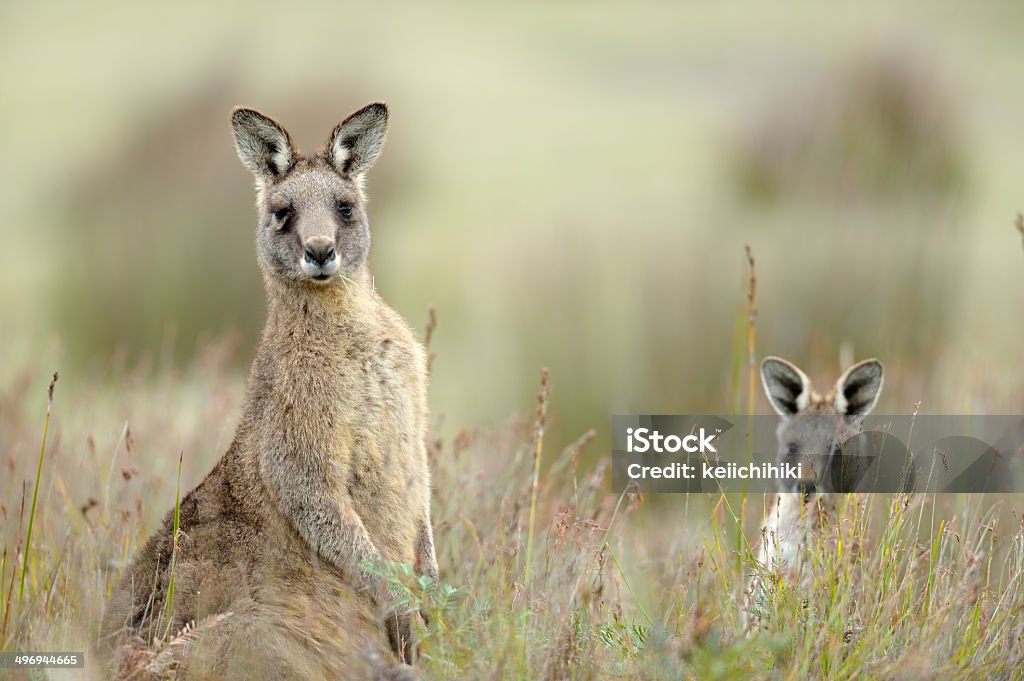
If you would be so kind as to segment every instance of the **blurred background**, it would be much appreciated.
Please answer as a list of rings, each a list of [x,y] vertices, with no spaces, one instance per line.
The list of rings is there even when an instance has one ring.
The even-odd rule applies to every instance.
[[[440,432],[493,423],[532,409],[540,367],[551,367],[555,440],[561,444],[594,426],[605,455],[610,414],[740,411],[747,277],[745,243],[757,258],[757,354],[783,354],[830,381],[838,374],[840,355],[882,358],[890,374],[880,410],[909,414],[921,400],[923,412],[1019,411],[1024,391],[1020,352],[1024,318],[1024,252],[1012,220],[1024,204],[1022,3],[867,2],[845,7],[659,3],[332,3],[284,6],[280,3],[75,4],[41,1],[0,6],[0,115],[2,243],[0,250],[0,374],[10,395],[32,388],[40,408],[49,370],[62,371],[62,391],[116,391],[128,375],[141,382],[179,371],[201,372],[212,351],[240,386],[264,315],[263,292],[255,261],[252,181],[235,156],[227,120],[232,106],[245,103],[277,117],[304,151],[316,148],[341,118],[372,99],[392,106],[390,141],[369,180],[375,286],[421,332],[432,304],[437,310],[431,402]],[[236,418],[238,391],[229,392],[223,418]],[[170,399],[160,406],[169,415],[181,410]]]

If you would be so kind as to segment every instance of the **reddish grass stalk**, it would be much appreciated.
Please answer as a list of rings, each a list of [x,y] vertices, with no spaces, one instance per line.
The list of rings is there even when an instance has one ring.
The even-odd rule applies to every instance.
[[[430,350],[430,345],[437,327],[437,317],[434,305],[428,305],[428,321],[425,330],[423,344],[428,353],[427,358],[427,373],[430,374],[435,356]]]
[[[751,465],[752,455],[752,434],[756,392],[755,388],[757,380],[756,345],[756,327],[757,307],[755,262],[750,245],[745,245],[745,250],[749,273],[747,303],[747,353],[748,375],[747,428],[745,444],[747,466]],[[746,511],[747,495],[747,482],[744,478],[743,482],[737,529],[736,545],[737,549],[737,570],[741,572],[744,552],[744,540],[743,525]]]
[[[524,587],[529,588],[532,556],[540,465],[543,439],[545,427],[549,393],[548,381],[549,371],[545,368],[541,372],[541,387],[537,397],[538,402],[534,449],[533,455],[534,461],[526,554],[524,578]]]
[[[528,660],[529,648],[528,637],[530,598],[530,581],[533,549],[540,467],[549,393],[548,379],[549,375],[548,369],[544,367],[541,371],[540,389],[537,399],[538,403],[536,415],[532,484],[524,573],[524,609],[526,615],[523,619],[523,644],[522,671],[524,675],[528,670]]]

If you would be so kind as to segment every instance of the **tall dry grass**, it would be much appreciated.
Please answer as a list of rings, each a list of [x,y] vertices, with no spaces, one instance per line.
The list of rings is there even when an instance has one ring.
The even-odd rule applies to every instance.
[[[817,581],[813,594],[798,593],[782,582],[762,612],[764,628],[747,637],[742,630],[742,590],[750,572],[762,570],[736,542],[738,497],[660,498],[610,494],[605,456],[586,468],[580,464],[594,431],[566,444],[545,440],[545,428],[562,400],[556,376],[543,377],[534,414],[496,427],[463,429],[453,438],[429,443],[435,483],[435,524],[442,583],[434,586],[398,566],[378,567],[431,617],[423,635],[421,674],[430,679],[1020,678],[1024,655],[1024,528],[1019,497],[873,497],[865,507],[848,504],[837,527],[844,551],[809,547]],[[175,500],[178,453],[184,451],[183,491],[197,482],[225,448],[241,396],[242,378],[224,370],[230,351],[214,344],[186,372],[123,373],[106,388],[62,378],[53,395],[51,423],[39,475],[35,471],[48,401],[46,386],[35,366],[3,377],[1,445],[7,459],[0,489],[3,595],[0,615],[3,650],[85,650],[95,636],[99,617],[121,568]],[[743,539],[755,542],[762,499],[750,497]],[[25,573],[25,598],[19,598],[21,573]]]

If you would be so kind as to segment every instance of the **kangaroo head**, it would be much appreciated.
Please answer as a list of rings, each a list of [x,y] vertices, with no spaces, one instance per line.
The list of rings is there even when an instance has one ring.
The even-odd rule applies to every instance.
[[[769,401],[782,418],[777,430],[780,463],[802,464],[802,480],[792,483],[782,491],[803,493],[805,501],[810,501],[817,494],[844,491],[836,488],[833,481],[840,478],[832,465],[841,462],[842,446],[846,439],[858,432],[863,419],[875,406],[883,385],[883,367],[875,358],[863,361],[846,370],[829,393],[823,396],[815,392],[807,375],[792,363],[777,357],[767,357],[761,364],[762,383]]]
[[[338,284],[366,267],[370,243],[370,233],[363,188],[365,174],[379,155],[388,128],[388,108],[382,103],[373,103],[353,113],[336,127],[324,147],[311,157],[304,157],[295,148],[287,131],[273,119],[253,109],[236,108],[231,117],[237,151],[244,166],[252,172],[256,179],[258,220],[257,248],[260,265],[266,275],[285,282],[309,286]]]

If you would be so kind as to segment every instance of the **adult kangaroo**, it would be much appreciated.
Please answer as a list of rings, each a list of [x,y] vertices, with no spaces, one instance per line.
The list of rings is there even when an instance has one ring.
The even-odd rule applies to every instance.
[[[268,315],[250,371],[245,408],[232,444],[204,481],[181,500],[179,545],[173,557],[173,509],[128,568],[104,615],[103,642],[114,653],[127,637],[138,645],[186,627],[187,645],[168,663],[181,670],[181,678],[396,678],[398,666],[383,649],[382,626],[400,663],[413,661],[412,618],[418,615],[398,606],[398,596],[370,566],[385,561],[407,564],[434,580],[438,572],[431,530],[429,472],[426,450],[426,355],[407,323],[375,293],[367,262],[371,238],[364,190],[365,177],[381,151],[388,125],[388,107],[376,102],[353,113],[334,129],[325,146],[311,157],[299,154],[285,129],[267,115],[241,107],[230,116],[239,158],[255,177],[257,200],[256,253],[268,300]],[[120,654],[112,664],[124,666],[131,655]],[[167,603],[173,570],[174,603]]]

